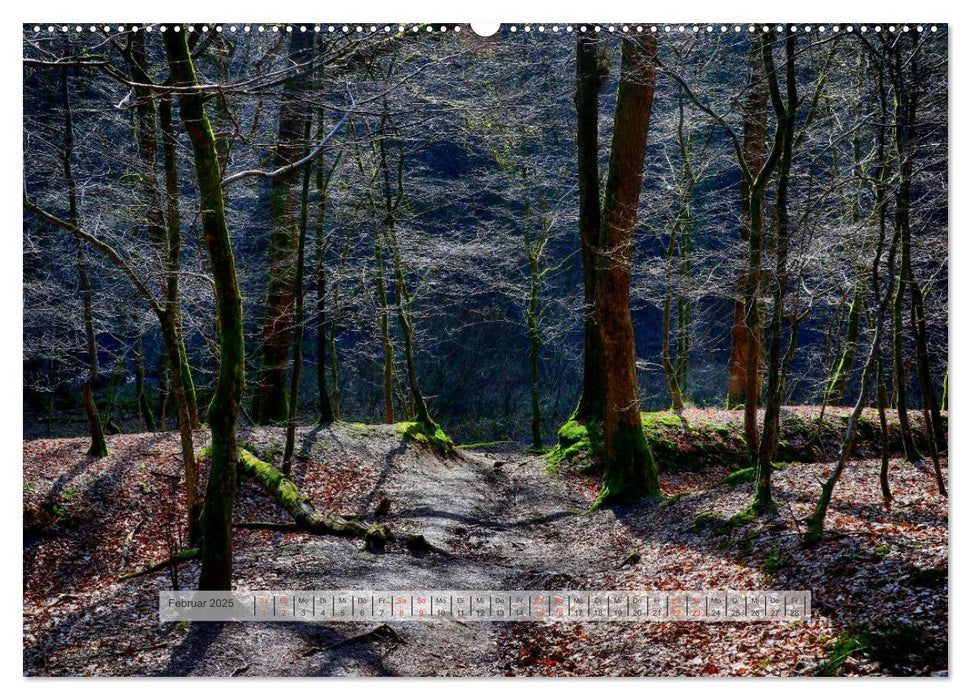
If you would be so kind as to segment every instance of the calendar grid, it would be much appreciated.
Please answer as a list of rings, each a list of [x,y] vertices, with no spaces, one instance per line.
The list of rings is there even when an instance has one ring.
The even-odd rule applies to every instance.
[[[159,595],[159,614],[161,622],[196,621],[229,621],[248,622],[271,621],[319,622],[432,621],[457,620],[464,622],[579,621],[721,622],[802,621],[811,619],[811,593],[807,591],[589,591],[407,590],[380,591],[364,590],[294,591],[161,591]]]

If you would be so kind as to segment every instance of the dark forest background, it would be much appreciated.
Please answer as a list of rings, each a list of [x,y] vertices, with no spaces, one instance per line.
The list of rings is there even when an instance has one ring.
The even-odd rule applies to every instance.
[[[281,149],[281,110],[297,106],[314,116],[289,145],[302,155],[336,127],[315,166],[327,180],[322,192],[310,172],[304,289],[306,296],[299,406],[304,421],[319,415],[319,377],[343,420],[378,422],[385,418],[383,318],[390,313],[394,415],[406,419],[411,414],[402,333],[393,313],[403,288],[407,292],[417,373],[431,412],[456,441],[528,440],[531,412],[530,349],[539,338],[538,383],[543,434],[548,441],[574,410],[580,392],[583,356],[583,281],[578,232],[574,35],[547,27],[484,38],[435,25],[416,33],[307,25],[309,48],[300,50],[284,27],[201,32],[193,54],[201,82],[222,85],[207,99],[224,175],[272,167]],[[876,34],[808,33],[798,28],[797,80],[805,124],[798,135],[790,183],[791,245],[786,324],[798,322],[784,389],[784,404],[821,404],[845,348],[859,277],[872,258],[876,200],[873,177],[881,89],[894,100],[877,52],[915,62],[918,71],[910,218],[913,274],[926,308],[930,372],[938,401],[947,399],[947,41],[945,29]],[[754,31],[687,26],[659,28],[657,81],[636,230],[631,302],[642,410],[668,409],[673,403],[663,359],[665,343],[683,366],[685,404],[725,408],[734,310],[747,251],[741,236],[740,170],[726,125],[741,133]],[[152,242],[139,148],[137,89],[114,78],[132,79],[130,33],[25,31],[24,57],[42,62],[81,56],[64,70],[24,70],[24,188],[40,207],[65,219],[70,214],[63,167],[65,93],[70,98],[74,136],[72,162],[78,226],[112,245],[146,284],[161,293],[160,251]],[[24,213],[24,438],[85,434],[82,386],[90,375],[76,239]],[[157,426],[175,429],[176,417],[159,323],[112,260],[91,249],[82,252],[89,286],[98,371],[91,386],[104,423],[125,432],[147,428],[145,401]],[[226,187],[229,225],[243,298],[247,388],[242,421],[250,421],[263,353],[271,271],[273,179],[246,176]],[[185,347],[201,411],[208,403],[217,368],[212,287],[201,231],[190,144],[180,127],[174,144],[181,202],[180,288]],[[623,29],[602,29],[601,172],[606,173]],[[909,405],[921,405],[910,300],[902,301],[904,377]],[[161,84],[168,73],[158,30],[142,34],[146,76]],[[299,50],[310,51],[321,70],[297,88],[285,75],[300,61]],[[872,332],[873,302],[864,284],[858,343],[862,349]],[[538,250],[543,274],[530,317],[531,254]],[[857,362],[833,403],[852,403],[859,378]],[[393,251],[383,230],[388,208],[394,207]],[[888,386],[896,381],[889,359],[881,369]]]

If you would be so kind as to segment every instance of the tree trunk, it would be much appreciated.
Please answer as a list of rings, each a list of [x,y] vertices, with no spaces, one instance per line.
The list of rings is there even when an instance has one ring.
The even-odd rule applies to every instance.
[[[157,404],[159,415],[159,429],[163,432],[167,432],[169,403],[169,399],[172,393],[168,358],[163,346],[163,351],[158,354],[157,368],[158,386],[158,393]]]
[[[192,432],[199,427],[197,404],[194,384],[183,335],[179,278],[181,266],[181,225],[178,172],[176,156],[177,140],[173,125],[172,98],[166,95],[161,97],[159,107],[159,123],[161,128],[166,207],[165,297],[161,321],[163,341],[170,371],[171,390],[175,397],[183,460],[188,523],[188,540],[190,544],[197,544],[201,538],[200,521],[202,506],[199,490],[198,466],[196,460]]]
[[[93,304],[84,251],[84,244],[79,242],[77,248],[77,271],[83,307],[83,324],[85,336],[88,370],[87,376],[82,385],[82,402],[87,419],[91,441],[87,454],[96,458],[106,457],[109,453],[101,421],[94,396],[94,385],[99,374],[98,365],[97,346],[93,323]],[[71,107],[68,74],[68,69],[63,69],[61,87],[65,125],[62,158],[63,170],[67,187],[69,203],[69,222],[76,227],[80,226],[77,199],[77,190],[72,168],[74,137],[73,115]]]
[[[167,208],[167,239],[165,308],[167,320],[174,334],[175,343],[172,347],[174,354],[170,354],[169,364],[175,384],[177,373],[190,429],[198,429],[199,423],[195,389],[184,341],[179,286],[179,274],[181,266],[181,239],[179,186],[176,156],[177,140],[173,126],[171,96],[162,96],[160,103],[160,124],[162,132],[164,176]]]
[[[314,534],[333,534],[356,537],[363,537],[368,534],[369,526],[354,520],[348,520],[335,514],[318,512],[309,500],[283,472],[277,470],[271,465],[258,459],[246,450],[239,448],[239,468],[241,472],[254,479],[294,518],[298,525]]]
[[[149,432],[156,432],[157,424],[145,391],[145,375],[144,346],[142,334],[136,328],[134,341],[136,398],[139,424]]]
[[[402,334],[402,344],[406,363],[408,388],[414,420],[431,429],[430,434],[434,434],[434,429],[437,425],[431,418],[419,384],[415,359],[413,322],[411,310],[411,299],[404,274],[403,263],[394,238],[395,234],[393,226],[386,234],[393,262],[395,281],[396,311]]]
[[[296,211],[299,200],[301,170],[297,169],[274,178],[272,183],[270,207],[271,229],[269,248],[269,281],[265,301],[265,310],[262,337],[263,345],[254,398],[252,419],[258,424],[281,422],[287,419],[287,384],[294,298],[295,261],[299,235],[299,224]],[[285,80],[281,100],[277,144],[274,156],[274,167],[281,167],[299,160],[306,150],[304,134],[310,121],[307,106],[300,100],[307,78],[299,75]],[[313,39],[313,33],[295,31],[291,33],[289,60],[295,63],[305,62]]]
[[[177,368],[173,368],[170,375],[172,392],[175,398],[178,415],[178,423],[183,459],[183,464],[186,477],[186,500],[188,516],[189,544],[195,544],[200,539],[199,519],[202,507],[199,491],[198,466],[196,462],[187,394],[182,374]],[[162,327],[163,343],[171,366],[173,357],[185,356],[175,330],[178,324],[168,320]]]
[[[377,295],[379,317],[378,321],[383,353],[383,368],[382,372],[383,382],[384,422],[389,425],[394,423],[393,373],[394,353],[390,331],[390,308],[385,286],[382,236],[381,232],[375,232],[375,259],[376,263],[375,280]]]
[[[674,261],[676,252],[678,227],[674,225],[671,231],[666,254],[665,273],[666,280],[664,301],[662,307],[661,349],[662,353],[662,369],[665,375],[671,400],[671,410],[676,411],[684,410],[680,384],[671,359],[671,326],[672,298],[674,294]]]
[[[875,204],[874,213],[877,219],[878,241],[878,248],[882,246],[886,238],[888,214],[888,202],[887,191],[890,172],[887,150],[887,124],[889,120],[888,96],[884,86],[883,67],[877,71],[877,88],[880,107],[879,123],[876,132],[876,141],[877,153],[874,191],[875,195]],[[883,338],[878,336],[876,342],[877,399],[882,433],[880,483],[882,497],[885,505],[889,506],[893,499],[889,479],[889,465],[890,441],[887,411],[889,405],[883,348]],[[874,277],[871,282],[874,296],[874,303],[878,303],[879,295],[878,277]],[[888,272],[892,275],[892,267],[888,262]]]
[[[871,280],[877,310],[875,314],[874,333],[870,345],[868,356],[863,368],[858,396],[848,422],[844,438],[836,465],[822,486],[822,492],[814,510],[808,521],[804,539],[807,544],[814,544],[822,537],[826,514],[834,491],[849,458],[856,435],[856,429],[866,401],[871,376],[880,356],[880,345],[887,308],[894,293],[893,284],[895,255],[900,238],[900,227],[895,228],[887,259],[887,271],[890,278],[886,294],[881,294],[879,270],[885,242],[884,226],[881,224],[879,237],[872,265]],[[886,476],[885,470],[881,470],[881,482],[885,482]],[[885,500],[889,497],[889,484],[884,492]]]
[[[877,344],[876,372],[878,411],[881,430],[881,463],[879,477],[882,498],[886,506],[890,506],[893,499],[889,478],[889,431],[887,415],[888,398],[884,376],[885,372],[881,345],[879,340]]]
[[[917,368],[918,383],[920,388],[923,406],[928,413],[930,423],[928,437],[932,438],[938,449],[947,447],[947,437],[943,427],[940,408],[930,370],[930,366],[928,346],[928,337],[924,304],[924,294],[911,272],[911,325],[916,340]]]
[[[541,258],[545,245],[546,238],[542,231],[538,240],[534,240],[532,233],[531,211],[527,175],[527,170],[523,168],[522,173],[524,192],[524,207],[523,238],[524,250],[530,270],[530,283],[526,313],[527,332],[529,336],[529,353],[532,450],[542,452],[544,448],[540,402],[540,355],[542,347],[542,337],[540,329],[540,310],[539,305],[541,288],[544,274],[541,268]]]
[[[907,460],[915,461],[921,458],[913,437],[908,414],[907,386],[908,377],[904,361],[904,331],[903,312],[905,297],[912,274],[911,260],[910,209],[910,195],[913,152],[910,131],[914,125],[915,113],[911,92],[902,73],[900,44],[895,44],[893,48],[892,70],[894,77],[894,128],[899,182],[895,198],[895,224],[900,241],[900,266],[893,306],[893,356],[894,384],[898,416]]]
[[[685,127],[684,94],[682,89],[678,92],[678,116],[676,138],[680,160],[680,170],[677,181],[678,211],[672,223],[666,258],[666,288],[662,311],[662,364],[672,401],[671,408],[675,411],[683,410],[686,398],[690,345],[691,302],[683,291],[691,271],[690,248],[694,222],[693,209],[693,196],[695,184],[695,176],[692,165],[692,135],[689,127]],[[675,348],[673,360],[671,354],[672,308],[677,305],[676,325],[673,331]]]
[[[236,486],[236,465],[237,461],[236,426],[244,382],[244,344],[242,306],[231,242],[226,221],[219,160],[210,123],[204,107],[205,97],[201,92],[191,90],[178,93],[180,117],[192,144],[200,201],[201,226],[210,261],[214,285],[219,347],[219,366],[215,389],[208,412],[212,441],[210,471],[201,521],[202,545],[201,550],[202,568],[199,581],[199,590],[230,590],[232,583],[232,517]],[[198,83],[186,39],[186,32],[184,26],[180,32],[168,31],[162,36],[174,86],[194,88]]]
[[[200,537],[198,520],[201,506],[198,490],[198,473],[191,431],[199,427],[195,390],[183,339],[179,282],[181,243],[178,172],[176,156],[177,142],[173,127],[171,95],[161,95],[156,108],[156,95],[150,88],[134,88],[137,96],[137,122],[139,157],[142,162],[144,190],[148,205],[146,216],[149,237],[161,260],[165,279],[163,308],[159,315],[164,351],[169,369],[171,390],[175,397],[186,481],[186,495],[189,541],[193,543]],[[143,86],[153,82],[147,70],[148,60],[142,34],[133,34],[130,49],[123,52],[133,80]],[[157,128],[161,133],[164,182],[164,215],[163,210],[163,195],[158,182],[158,145]]]
[[[764,211],[761,198],[753,203],[751,190],[754,177],[764,168],[766,157],[768,90],[760,41],[754,37],[749,50],[749,78],[743,102],[743,153],[744,163],[741,188],[741,229],[740,236],[743,243],[749,243],[753,227],[760,231],[764,228]],[[743,406],[750,390],[754,390],[760,397],[762,385],[761,370],[761,337],[750,332],[747,322],[747,306],[748,298],[745,294],[747,275],[744,271],[740,274],[739,289],[741,298],[736,300],[733,313],[732,339],[727,398],[727,408],[733,409]],[[749,382],[750,355],[756,358],[754,365],[758,374],[754,382]]]
[[[777,167],[776,201],[774,211],[776,264],[773,288],[773,308],[769,336],[769,350],[767,399],[755,473],[755,493],[752,506],[756,512],[765,512],[774,508],[771,487],[772,464],[779,444],[780,415],[785,371],[781,346],[782,325],[788,285],[789,218],[788,211],[788,189],[791,167],[798,96],[796,92],[795,62],[795,35],[788,32],[785,45],[786,57],[786,101],[782,100],[772,57],[772,43],[767,39],[763,41],[763,53],[772,101],[778,123],[776,128],[782,131],[782,148]],[[795,333],[791,333],[790,343],[795,343]]]
[[[299,405],[299,389],[303,359],[302,352],[304,313],[304,292],[303,285],[305,254],[308,222],[310,175],[312,164],[308,163],[303,170],[303,175],[297,255],[294,283],[295,302],[292,323],[293,330],[292,349],[292,365],[286,438],[282,464],[283,473],[289,476],[292,470],[295,447],[297,416]],[[310,121],[306,123],[305,140],[310,138]]]
[[[600,273],[598,269],[598,250],[601,225],[598,129],[599,96],[606,77],[607,67],[599,49],[599,42],[593,34],[578,33],[576,55],[576,81],[574,99],[577,112],[577,134],[580,242],[584,284],[584,341],[583,384],[580,399],[572,419],[583,424],[603,421],[606,389],[605,364],[595,309],[597,281]]]
[[[692,133],[684,124],[684,92],[679,90],[679,121],[678,140],[682,163],[681,174],[681,199],[678,219],[679,223],[677,285],[677,321],[674,369],[675,380],[683,402],[689,394],[688,379],[690,352],[692,302],[686,290],[692,270],[691,249],[694,226],[694,190],[696,183],[696,176],[692,161]]]
[[[341,283],[345,270],[350,251],[351,232],[347,231],[343,237],[343,247],[339,263],[337,276],[332,287],[333,311],[328,329],[326,329],[326,341],[329,352],[332,395],[332,408],[334,419],[339,421],[341,413],[341,395],[339,377],[339,356],[337,346],[337,333],[339,325],[341,310]]]
[[[438,425],[431,419],[418,379],[415,355],[413,317],[411,309],[412,300],[408,287],[396,229],[396,214],[403,195],[404,152],[399,143],[397,166],[393,184],[387,156],[387,138],[381,138],[378,144],[385,210],[383,234],[391,259],[395,284],[395,307],[402,335],[402,343],[406,366],[409,395],[414,420],[425,428],[428,435],[434,435]],[[385,135],[390,117],[386,105],[381,121],[381,135]],[[386,392],[388,366],[386,362],[385,371]]]
[[[603,277],[596,290],[596,316],[604,362],[603,372],[606,379],[603,430],[605,452],[603,488],[597,500],[598,504],[625,502],[643,496],[661,496],[657,470],[641,426],[634,337],[630,311],[630,281],[633,251],[633,241],[656,78],[655,59],[657,49],[655,37],[645,36],[623,42],[620,80],[615,111],[612,142],[602,210],[598,262]]]
[[[325,180],[323,158],[317,162],[315,178],[317,197],[317,207],[315,219],[315,254],[317,270],[316,280],[315,339],[317,358],[316,374],[318,393],[319,425],[331,424],[336,418],[327,383],[327,369],[325,361],[327,342],[327,328],[325,319],[326,301],[326,275],[324,233],[324,218],[326,203],[326,189],[332,169]],[[318,111],[318,141],[323,135],[323,113]],[[337,362],[332,355],[331,360]]]
[[[831,368],[830,375],[831,379],[824,393],[823,402],[824,406],[836,406],[840,405],[847,386],[852,375],[856,361],[863,307],[865,303],[865,292],[864,280],[858,279],[854,286],[854,291],[848,314],[847,330],[844,340],[842,352]]]
[[[744,325],[749,337],[745,360],[745,376],[744,435],[750,453],[757,459],[759,451],[758,409],[761,399],[762,381],[763,339],[762,314],[760,306],[760,296],[764,286],[763,279],[762,258],[765,238],[764,203],[765,193],[772,174],[785,149],[786,129],[783,120],[778,120],[776,127],[772,149],[758,172],[747,172],[750,182],[748,187],[750,220],[748,244],[749,257],[744,289],[745,308]],[[761,48],[764,75],[773,79],[766,82],[778,113],[782,97],[778,97],[777,79],[772,66],[772,38],[764,33],[757,42]]]
[[[100,458],[108,456],[109,452],[93,392],[93,388],[98,376],[97,348],[93,324],[92,295],[87,273],[83,244],[79,243],[77,250],[77,269],[84,310],[83,314],[88,362],[88,374],[82,385],[82,402],[87,417],[91,442],[86,455]],[[72,216],[72,224],[77,221]]]
[[[540,403],[540,376],[539,357],[542,344],[538,332],[530,332],[530,371],[531,393],[531,418],[532,448],[540,452],[545,449],[542,432],[542,417]]]

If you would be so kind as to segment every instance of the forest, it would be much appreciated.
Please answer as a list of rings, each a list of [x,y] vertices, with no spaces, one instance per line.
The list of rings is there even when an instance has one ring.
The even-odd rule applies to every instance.
[[[948,675],[948,34],[946,24],[806,25],[507,25],[485,37],[465,25],[25,25],[23,28],[23,341],[24,675]],[[226,623],[158,624],[158,591],[393,589],[810,590],[811,622],[705,623]]]

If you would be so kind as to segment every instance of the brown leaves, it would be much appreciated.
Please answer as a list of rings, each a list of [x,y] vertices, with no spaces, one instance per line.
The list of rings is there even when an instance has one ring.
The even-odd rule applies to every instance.
[[[503,637],[500,655],[510,654],[508,675],[811,675],[829,658],[834,642],[847,630],[876,625],[883,619],[898,625],[916,625],[923,635],[947,644],[947,501],[937,494],[932,475],[924,466],[893,460],[891,478],[896,500],[889,510],[883,506],[878,482],[879,460],[852,461],[836,491],[824,541],[811,551],[801,547],[799,521],[809,516],[819,492],[818,480],[829,470],[829,464],[793,465],[774,473],[779,515],[775,520],[755,521],[724,529],[708,527],[693,531],[693,520],[703,513],[721,523],[743,510],[752,498],[751,485],[714,486],[722,475],[707,472],[688,475],[661,475],[666,491],[691,493],[670,507],[659,509],[646,503],[614,516],[601,515],[565,532],[564,550],[576,555],[593,547],[604,548],[604,561],[616,561],[635,548],[641,559],[618,570],[610,567],[583,582],[585,588],[653,589],[808,589],[813,592],[814,618],[810,623],[691,624],[687,623],[653,623],[513,626]],[[859,651],[839,667],[839,674],[865,675],[891,672]],[[892,673],[928,674],[938,669],[929,666],[893,667]],[[507,652],[506,644],[529,651],[527,656]],[[547,658],[558,660],[555,667],[540,663]],[[560,671],[569,663],[569,674]]]

